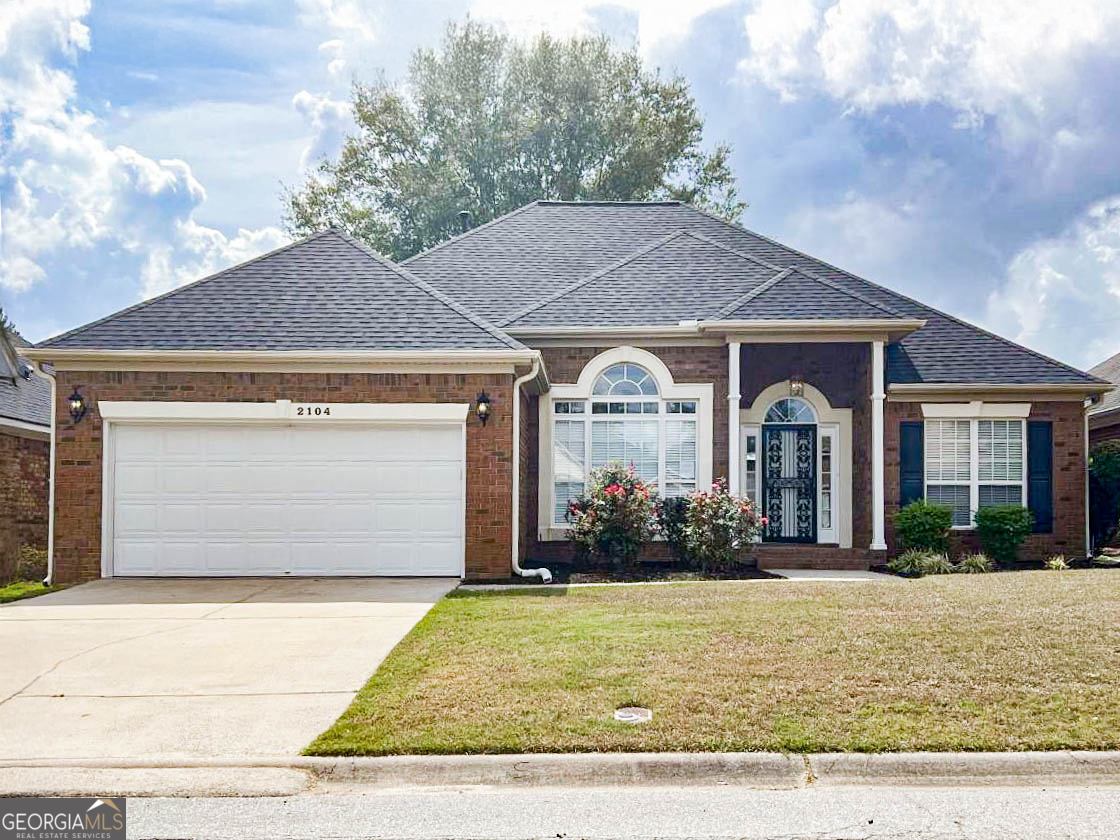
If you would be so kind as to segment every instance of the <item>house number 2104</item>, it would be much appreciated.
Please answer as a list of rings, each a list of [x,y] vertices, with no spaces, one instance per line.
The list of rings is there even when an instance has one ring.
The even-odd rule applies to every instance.
[[[331,411],[329,406],[296,406],[296,412],[297,416],[330,416]]]

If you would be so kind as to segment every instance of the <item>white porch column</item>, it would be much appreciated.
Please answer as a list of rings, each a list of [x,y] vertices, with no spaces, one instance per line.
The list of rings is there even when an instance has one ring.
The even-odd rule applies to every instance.
[[[728,437],[728,487],[730,492],[737,495],[741,492],[740,481],[740,342],[729,342],[728,377]]]
[[[885,550],[887,547],[885,542],[884,475],[884,341],[872,341],[872,389],[871,398],[872,420],[872,532],[871,550]]]

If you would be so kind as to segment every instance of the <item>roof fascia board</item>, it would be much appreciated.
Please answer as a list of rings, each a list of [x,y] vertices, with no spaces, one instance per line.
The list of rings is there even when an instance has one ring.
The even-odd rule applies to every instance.
[[[246,351],[222,350],[123,350],[69,349],[43,347],[29,349],[28,358],[52,363],[56,370],[113,370],[172,369],[218,371],[268,370],[301,371],[345,370],[359,372],[422,372],[447,371],[460,373],[473,372],[511,372],[515,364],[530,364],[541,356],[538,351],[527,348],[523,350],[362,351]]]
[[[908,318],[866,319],[765,319],[710,321],[700,322],[699,329],[702,333],[725,334],[729,341],[749,342],[756,339],[769,340],[802,341],[839,339],[854,340],[881,340],[896,341],[925,325],[925,320]]]
[[[42,425],[0,416],[0,433],[40,440],[50,440],[50,425]]]
[[[888,385],[888,397],[894,397],[894,401],[914,401],[925,397],[947,400],[959,395],[968,395],[974,400],[985,394],[995,394],[1005,399],[1008,394],[1029,394],[1039,399],[1045,399],[1045,395],[1054,395],[1058,399],[1066,400],[1079,396],[1083,397],[1113,390],[1114,386],[1103,383],[1079,383],[896,383]]]

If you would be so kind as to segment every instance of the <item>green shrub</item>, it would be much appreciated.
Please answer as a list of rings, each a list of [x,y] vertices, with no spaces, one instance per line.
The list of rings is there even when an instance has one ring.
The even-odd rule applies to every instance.
[[[895,531],[902,548],[945,553],[948,548],[947,536],[952,523],[952,512],[948,506],[930,503],[923,500],[917,500],[909,504],[894,515]]]
[[[1090,508],[1089,512],[1091,537],[1094,549],[1104,545],[1115,536],[1120,515],[1120,440],[1108,440],[1095,445],[1090,449],[1089,466]]]
[[[945,554],[935,553],[930,553],[923,556],[919,564],[919,569],[922,575],[930,575],[949,574],[954,571],[954,567],[952,563]]]
[[[921,564],[927,552],[915,549],[910,549],[891,559],[887,563],[887,568],[896,573],[901,574],[921,574]]]
[[[725,479],[719,479],[712,484],[710,491],[694,491],[685,499],[665,499],[657,502],[657,513],[660,526],[674,554],[699,571],[708,572],[732,569],[741,564],[744,556],[752,547],[766,520],[760,516],[750,499],[729,493]]]
[[[46,578],[47,572],[47,550],[28,545],[20,547],[16,571],[16,579],[26,581],[40,581]]]
[[[643,548],[653,537],[656,531],[656,520],[651,492],[632,467],[624,468],[618,462],[592,471],[587,492],[570,501],[566,515],[570,526],[569,533],[578,557],[604,560],[614,567],[635,566]]]
[[[956,567],[957,572],[969,574],[981,573],[985,573],[993,571],[994,567],[993,561],[983,553],[975,553],[964,556],[958,563]]]
[[[975,515],[977,533],[984,552],[998,564],[1010,564],[1016,561],[1018,548],[1030,534],[1033,526],[1033,513],[1027,509],[1018,505],[1001,505],[980,508]]]
[[[1070,568],[1070,564],[1069,563],[1064,555],[1053,555],[1044,561],[1045,568],[1052,570],[1066,570]]]
[[[673,497],[656,500],[655,509],[659,527],[673,556],[678,560],[685,563],[691,562],[685,532],[690,501],[687,497]]]

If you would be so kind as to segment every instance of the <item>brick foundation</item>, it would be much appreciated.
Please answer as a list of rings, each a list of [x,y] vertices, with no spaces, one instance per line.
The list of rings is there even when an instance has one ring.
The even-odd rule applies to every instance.
[[[467,424],[466,569],[468,578],[508,577],[511,557],[512,421],[512,374],[397,374],[86,372],[58,372],[57,383],[59,428],[57,442],[55,576],[60,583],[86,580],[100,576],[102,456],[101,437],[102,422],[97,407],[99,400],[255,402],[270,402],[280,399],[313,402],[403,402],[472,403],[479,392],[485,390],[492,399],[492,417],[484,428],[471,411]],[[77,385],[90,405],[90,414],[75,427],[60,421],[70,419],[64,397]]]

